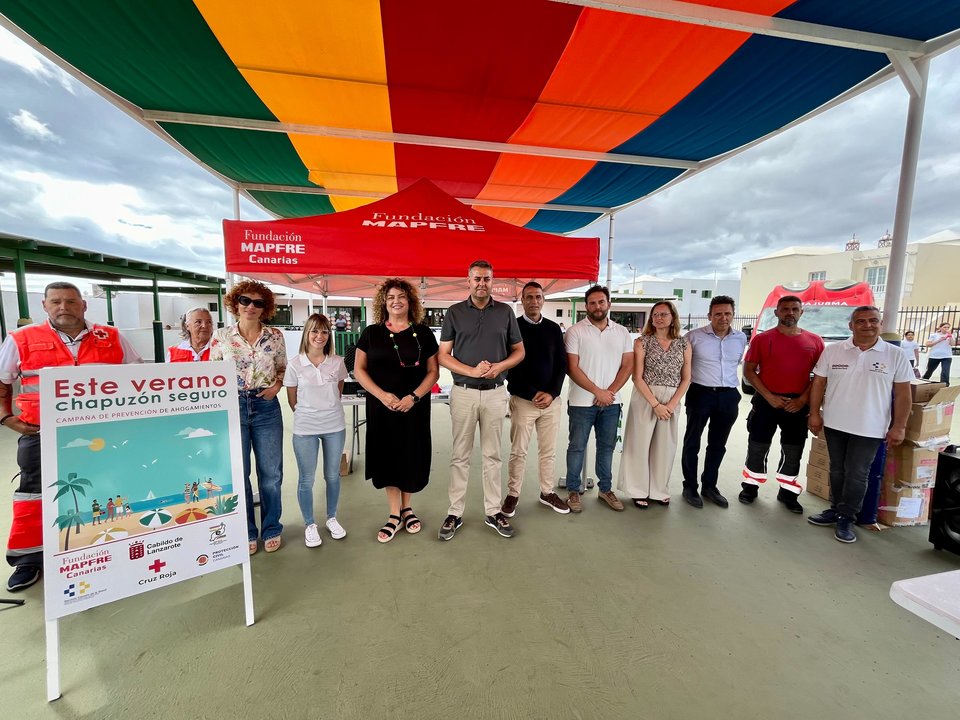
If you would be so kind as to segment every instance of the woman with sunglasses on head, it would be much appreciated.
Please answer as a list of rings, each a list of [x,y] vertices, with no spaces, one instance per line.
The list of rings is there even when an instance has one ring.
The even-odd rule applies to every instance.
[[[675,458],[678,439],[678,407],[690,384],[692,347],[682,336],[678,312],[671,302],[660,302],[654,305],[642,333],[634,342],[634,357],[633,390],[624,431],[624,445],[618,477],[618,488],[631,498],[636,508],[645,509],[651,500],[665,506],[669,504],[668,484]]]
[[[430,328],[422,323],[425,313],[416,290],[410,283],[400,278],[389,278],[381,285],[373,300],[374,323],[366,328],[357,342],[354,370],[355,377],[368,394],[366,401],[366,437],[365,474],[377,489],[386,489],[389,511],[388,520],[376,537],[382,544],[392,540],[401,524],[408,533],[417,534],[423,527],[411,508],[411,495],[424,489],[429,479],[432,449],[430,422],[431,391],[439,376],[438,344]]]
[[[184,339],[180,344],[167,348],[166,362],[196,362],[209,360],[213,329],[212,315],[205,307],[194,307],[187,311],[181,318],[180,334]]]
[[[249,551],[251,555],[258,551],[258,536],[263,538],[265,551],[274,553],[281,545],[281,502],[283,426],[280,405],[276,397],[281,387],[287,363],[284,338],[280,330],[265,325],[263,321],[271,319],[275,312],[274,294],[264,284],[251,280],[243,280],[232,287],[224,299],[227,310],[237,318],[237,324],[214,332],[210,360],[232,360],[236,363],[240,414],[242,451],[248,530]],[[255,518],[250,473],[250,453],[252,449],[255,458],[260,499],[261,528],[258,532]]]
[[[341,398],[344,381],[348,375],[343,359],[334,353],[334,342],[329,321],[325,316],[314,313],[306,321],[297,357],[291,360],[286,369],[284,380],[289,405],[294,412],[293,445],[299,472],[297,495],[305,526],[305,543],[307,547],[318,547],[322,542],[313,512],[313,494],[319,450],[323,449],[323,474],[326,486],[326,526],[333,539],[342,539],[347,534],[336,518],[340,487],[340,461],[345,442],[345,421]]]

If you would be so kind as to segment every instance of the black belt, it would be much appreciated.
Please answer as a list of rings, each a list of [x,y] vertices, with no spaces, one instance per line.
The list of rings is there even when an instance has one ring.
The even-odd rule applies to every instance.
[[[257,388],[259,389],[239,390],[239,394],[243,395],[252,396],[256,396],[268,388]]]
[[[496,389],[502,386],[503,382],[495,383],[487,383],[471,384],[464,382],[454,382],[454,385],[459,387],[477,390],[491,390]]]
[[[738,389],[734,387],[719,386],[715,387],[702,385],[696,383],[692,383],[692,386],[704,390],[713,392],[730,391],[735,391]]]

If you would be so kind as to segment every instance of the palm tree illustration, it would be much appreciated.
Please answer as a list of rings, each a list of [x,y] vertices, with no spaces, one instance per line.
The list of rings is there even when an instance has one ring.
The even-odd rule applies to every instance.
[[[69,550],[69,538],[71,529],[75,529],[75,534],[78,534],[80,529],[84,524],[79,513],[73,509],[68,509],[66,514],[58,516],[53,523],[58,526],[60,530],[67,530],[64,540],[64,544],[63,551]]]
[[[68,549],[70,530],[74,528],[77,534],[83,523],[80,517],[80,512],[77,494],[85,496],[85,487],[92,487],[92,483],[87,479],[78,477],[76,472],[70,472],[65,480],[58,480],[48,487],[60,487],[53,499],[57,500],[68,492],[72,492],[75,508],[64,515],[59,516],[54,522],[61,530],[66,529],[67,531],[64,543],[64,550]]]

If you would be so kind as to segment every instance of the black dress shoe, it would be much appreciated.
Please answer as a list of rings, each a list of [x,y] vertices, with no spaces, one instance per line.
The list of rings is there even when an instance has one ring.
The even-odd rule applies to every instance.
[[[758,495],[759,486],[745,483],[742,483],[742,490],[737,497],[739,501],[744,504],[752,504]]]
[[[702,497],[712,502],[718,506],[724,508],[728,507],[728,500],[714,488],[710,488],[702,490]]]
[[[703,502],[697,491],[694,490],[684,489],[682,495],[685,501],[690,505],[696,508],[703,508]]]

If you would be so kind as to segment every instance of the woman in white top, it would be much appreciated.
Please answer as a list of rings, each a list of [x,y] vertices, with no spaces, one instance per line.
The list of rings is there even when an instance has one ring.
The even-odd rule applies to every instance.
[[[901,349],[911,366],[915,368],[919,366],[919,351],[917,342],[915,340],[915,332],[912,330],[907,330],[904,334],[900,345]]]
[[[299,355],[287,365],[283,383],[286,388],[289,405],[294,412],[293,445],[299,471],[297,496],[305,525],[305,544],[309,547],[319,546],[322,541],[313,514],[313,489],[317,468],[319,451],[322,445],[324,479],[326,486],[326,525],[333,539],[342,539],[347,534],[336,518],[340,487],[340,462],[345,440],[345,422],[341,396],[347,372],[343,359],[335,354],[330,324],[325,316],[315,313],[308,318],[304,328]]]
[[[925,344],[928,349],[928,357],[926,369],[923,376],[924,379],[930,379],[937,367],[940,366],[940,382],[949,386],[949,382],[952,359],[952,348],[954,344],[951,323],[943,322],[938,327],[936,332],[931,334]]]

